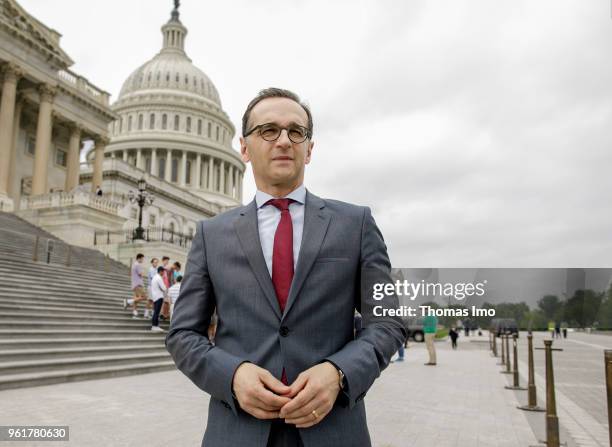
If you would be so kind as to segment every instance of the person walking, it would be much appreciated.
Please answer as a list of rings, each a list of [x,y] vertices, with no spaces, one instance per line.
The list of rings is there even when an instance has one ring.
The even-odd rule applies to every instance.
[[[144,265],[143,267],[144,255],[140,253],[136,255],[136,259],[132,265],[131,270],[131,288],[134,296],[130,299],[123,299],[123,306],[126,310],[130,303],[133,309],[132,318],[138,318],[138,312],[137,307],[139,302],[147,299],[144,287]],[[146,316],[146,310],[145,312],[145,318]]]
[[[163,266],[159,266],[156,274],[153,279],[151,286],[151,294],[153,302],[153,313],[151,331],[154,332],[165,332],[159,325],[159,317],[162,305],[163,302],[168,290],[165,284],[163,279],[162,274],[165,270]]]
[[[558,320],[555,324],[555,338],[561,338],[561,324]]]
[[[564,320],[561,324],[561,329],[563,334],[563,338],[565,339],[567,338],[568,328],[568,323],[565,321]]]
[[[434,344],[436,331],[437,331],[437,317],[433,315],[427,315],[423,321],[423,329],[425,337],[425,341],[429,356],[429,361],[424,365],[429,366],[435,366],[437,363],[436,353],[436,349]]]
[[[551,320],[548,324],[548,331],[550,332],[551,338],[555,339],[554,338],[555,334],[555,322]]]
[[[452,345],[452,349],[457,349],[457,340],[459,336],[459,333],[457,332],[455,327],[452,327],[449,332],[449,335],[451,339]]]

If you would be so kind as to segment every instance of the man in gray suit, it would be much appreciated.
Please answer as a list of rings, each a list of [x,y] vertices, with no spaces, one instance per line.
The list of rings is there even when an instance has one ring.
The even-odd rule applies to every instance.
[[[243,116],[241,146],[243,160],[252,164],[257,190],[255,201],[199,223],[192,245],[166,344],[178,368],[211,397],[203,445],[209,447],[370,446],[363,397],[407,336],[399,317],[371,316],[374,306],[386,309],[399,307],[396,295],[375,302],[372,297],[373,283],[392,283],[386,246],[368,208],[320,198],[304,189],[304,168],[311,160],[313,123],[310,109],[291,91],[273,88],[264,90],[249,104]],[[218,317],[215,344],[209,342],[206,332],[215,309]],[[364,315],[363,329],[356,335],[353,326],[355,308]]]

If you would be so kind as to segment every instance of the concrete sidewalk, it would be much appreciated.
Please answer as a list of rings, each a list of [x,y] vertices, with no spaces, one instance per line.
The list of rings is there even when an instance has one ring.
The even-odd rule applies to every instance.
[[[452,351],[446,342],[436,343],[438,350],[438,367],[423,366],[427,355],[423,345],[412,343],[406,353],[406,361],[391,364],[369,392],[366,398],[369,425],[374,446],[381,447],[477,447],[524,447],[537,442],[524,413],[516,409],[517,402],[514,393],[503,388],[507,381],[487,349],[488,343],[469,343],[462,337],[457,351]],[[199,446],[205,426],[208,397],[178,372],[173,371],[145,375],[48,386],[0,392],[0,425],[70,425],[70,442],[52,445],[81,446]],[[38,445],[48,447],[49,443],[2,442],[3,446]]]

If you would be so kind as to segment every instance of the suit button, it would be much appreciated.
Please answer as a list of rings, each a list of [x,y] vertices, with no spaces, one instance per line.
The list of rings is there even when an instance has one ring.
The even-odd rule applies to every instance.
[[[283,337],[287,337],[289,333],[289,328],[285,326],[282,326],[279,331],[280,335]]]

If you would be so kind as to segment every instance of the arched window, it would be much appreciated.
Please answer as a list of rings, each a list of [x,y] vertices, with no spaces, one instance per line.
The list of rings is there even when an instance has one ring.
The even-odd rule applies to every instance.
[[[150,115],[149,127],[150,129],[154,129],[155,127],[155,115],[156,114],[152,113]]]
[[[162,116],[162,129],[167,129],[167,116],[168,115],[164,114]]]
[[[148,83],[152,82],[151,81],[152,73],[150,72],[149,71],[147,79]]]
[[[191,117],[187,117],[186,120],[186,132],[190,133],[191,131]]]
[[[208,122],[207,127],[207,134],[208,138],[211,138],[211,134],[212,130],[211,132],[212,127],[211,122]]]
[[[120,118],[119,127],[119,131],[120,133],[123,132],[123,117]]]
[[[179,115],[175,115],[174,118],[174,130],[177,131],[179,130]]]
[[[158,177],[163,178],[161,179],[165,178],[165,171],[166,159],[164,158],[160,158],[158,161]]]
[[[167,72],[166,77],[166,82],[169,82],[170,80],[170,72]]]
[[[128,132],[132,130],[132,117],[131,114],[128,118]]]
[[[174,233],[175,231],[175,226],[174,222],[170,222],[169,227],[170,232]]]
[[[139,114],[138,119],[138,130],[142,130],[143,128],[143,115],[141,114]]]
[[[171,181],[173,182],[177,182],[178,180],[178,166],[179,162],[178,158],[173,158],[171,164]]]
[[[189,79],[188,80],[188,76],[186,73],[184,80],[185,78],[185,85],[188,85]]]
[[[179,75],[180,74],[176,73],[175,79],[178,84],[179,81]]]
[[[202,120],[200,119],[198,119],[198,131],[197,129],[198,135],[200,135],[202,134]]]
[[[216,141],[219,141],[219,127],[217,124],[216,129]]]
[[[191,176],[192,162],[189,160],[187,160],[186,167],[185,180],[187,184],[191,184]]]

